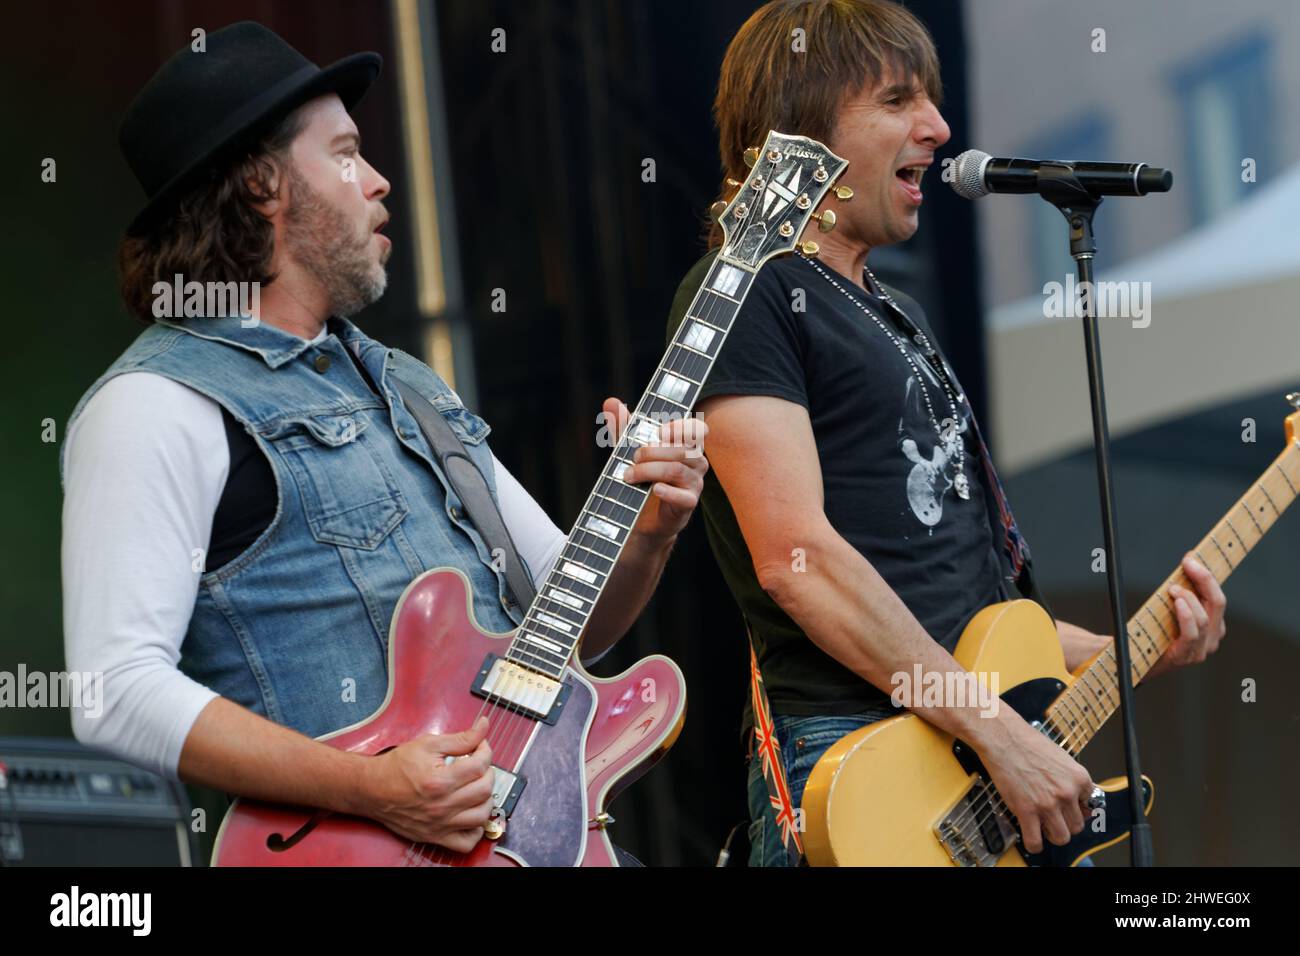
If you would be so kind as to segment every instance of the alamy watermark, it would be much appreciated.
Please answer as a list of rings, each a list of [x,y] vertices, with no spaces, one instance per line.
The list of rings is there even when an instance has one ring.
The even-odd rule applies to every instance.
[[[1090,302],[1097,318],[1131,318],[1133,328],[1145,329],[1151,324],[1151,282],[1107,281],[1078,283],[1073,274],[1067,274],[1064,282],[1051,281],[1043,285],[1043,313],[1046,318],[1081,318]]]
[[[678,420],[686,421],[691,420],[703,422],[704,416],[701,412],[651,411],[629,416],[630,432],[628,439],[630,443],[641,446],[686,447],[686,458],[697,458],[703,454],[702,439],[688,434],[685,426],[671,434],[665,427]],[[596,439],[597,448],[615,448],[617,444],[614,438],[614,419],[603,411],[597,413],[595,423],[598,427]]]
[[[911,672],[901,671],[892,674],[890,683],[893,688],[890,698],[895,707],[979,707],[981,717],[996,717],[1000,703],[999,692],[999,672],[944,671],[932,670],[924,673],[921,664],[915,663]]]
[[[202,282],[195,280],[185,281],[183,275],[177,273],[172,282],[158,281],[151,288],[154,298],[152,313],[157,318],[207,317],[212,318],[239,317],[244,328],[254,327],[259,323],[260,303],[260,282]]]
[[[152,894],[148,892],[82,892],[78,885],[72,885],[68,892],[53,894],[50,899],[51,910],[49,920],[52,927],[112,927],[129,928],[136,937],[150,935]]]
[[[103,672],[28,671],[25,664],[20,663],[16,672],[0,670],[0,708],[41,708],[80,709],[85,717],[94,719],[103,714]]]

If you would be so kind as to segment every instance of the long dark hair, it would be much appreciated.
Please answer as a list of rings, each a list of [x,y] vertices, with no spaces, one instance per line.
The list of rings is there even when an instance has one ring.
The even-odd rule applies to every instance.
[[[305,126],[305,116],[301,108],[288,115],[241,157],[208,171],[206,178],[178,201],[172,213],[143,235],[123,237],[118,250],[121,295],[130,314],[145,326],[153,323],[154,283],[171,283],[177,273],[186,281],[271,283],[276,277],[270,270],[274,241],[273,226],[253,206],[276,197],[272,187],[277,169],[283,171],[289,161],[288,148]]]

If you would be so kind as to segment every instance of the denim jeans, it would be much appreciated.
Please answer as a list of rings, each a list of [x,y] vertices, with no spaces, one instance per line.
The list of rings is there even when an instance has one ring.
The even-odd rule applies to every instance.
[[[800,716],[774,715],[773,719],[793,804],[799,809],[808,779],[814,766],[829,747],[844,736],[876,721],[899,715],[902,711],[887,703],[854,715],[840,716]],[[771,806],[768,788],[762,773],[761,756],[755,752],[750,758],[748,778],[748,800],[751,822],[748,830],[750,842],[749,867],[783,867],[789,865],[789,858],[781,843],[775,813]],[[1078,866],[1093,866],[1092,858],[1085,858]]]
[[[827,749],[842,737],[875,721],[898,715],[901,711],[887,703],[857,714],[842,716],[808,716],[772,715],[794,807],[799,808],[808,778],[814,766]],[[748,799],[751,823],[749,827],[750,849],[749,866],[788,867],[788,857],[781,843],[775,813],[771,806],[767,784],[762,773],[761,756],[756,752],[751,756],[748,779]]]

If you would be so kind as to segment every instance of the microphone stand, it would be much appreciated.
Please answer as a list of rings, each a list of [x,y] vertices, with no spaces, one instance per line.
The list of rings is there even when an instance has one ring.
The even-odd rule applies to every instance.
[[[1137,868],[1154,865],[1150,826],[1146,818],[1135,721],[1131,669],[1110,452],[1110,443],[1093,281],[1093,264],[1096,248],[1092,219],[1103,198],[1090,192],[1077,180],[1071,167],[1064,164],[1042,164],[1039,173],[1040,194],[1063,214],[1068,223],[1070,253],[1076,264],[1083,323],[1110,606],[1123,730],[1131,816],[1131,865]]]

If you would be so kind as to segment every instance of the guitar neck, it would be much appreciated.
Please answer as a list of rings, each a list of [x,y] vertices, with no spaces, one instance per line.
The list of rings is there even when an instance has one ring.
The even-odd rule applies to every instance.
[[[559,680],[581,640],[581,635],[638,518],[649,497],[649,489],[621,480],[638,447],[658,443],[659,425],[689,415],[752,282],[754,272],[718,257],[713,263],[647,388],[631,415],[618,442],[577,519],[552,570],[528,610],[506,655],[510,660]]]
[[[1300,493],[1300,444],[1292,442],[1196,547],[1192,553],[1222,584],[1231,575]],[[1050,728],[1072,754],[1081,751],[1119,706],[1118,669],[1113,645],[1100,653],[1048,710]],[[1136,687],[1172,643],[1179,629],[1168,589],[1173,583],[1194,591],[1180,565],[1130,619],[1127,626],[1132,682]]]

